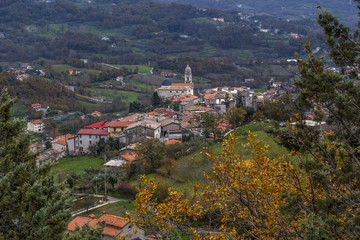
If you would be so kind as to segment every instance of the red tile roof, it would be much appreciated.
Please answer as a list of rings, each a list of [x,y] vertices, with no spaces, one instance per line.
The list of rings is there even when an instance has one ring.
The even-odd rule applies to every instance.
[[[41,107],[41,104],[37,103],[30,105],[33,107]]]
[[[165,145],[180,144],[183,142],[179,140],[171,139],[173,140],[169,140],[165,142]]]
[[[34,120],[32,121],[31,122],[31,123],[36,124],[40,124],[44,123],[40,120]]]
[[[267,94],[275,94],[276,92],[276,90],[267,90]]]
[[[82,227],[90,222],[90,219],[86,217],[82,217],[78,216],[75,218],[70,222],[68,224],[67,230],[72,231],[74,231],[76,228],[77,227],[81,228]]]
[[[107,130],[101,129],[83,129],[79,130],[78,134],[81,135],[107,135],[109,134]]]
[[[64,145],[66,145],[66,141],[61,139],[59,141],[58,139],[55,143],[62,145],[66,146]]]
[[[189,95],[184,95],[176,97],[171,101],[175,102],[181,102],[194,100],[198,98],[198,97],[194,95],[188,94]]]
[[[106,235],[114,237],[118,235],[122,232],[123,229],[122,228],[107,226],[105,226],[102,233],[104,235]]]
[[[134,121],[113,121],[109,123],[108,127],[126,127],[131,124],[136,122]]]
[[[122,231],[124,226],[130,222],[121,217],[110,215],[103,214],[99,219],[94,219],[85,217],[81,217],[79,216],[75,218],[69,223],[68,224],[67,230],[69,231],[73,231],[78,227],[80,228],[87,224],[93,227],[97,227],[98,223],[103,222],[105,222],[105,226],[103,231],[102,234],[110,236],[115,236],[119,235]]]
[[[132,152],[128,154],[121,155],[121,157],[130,162],[133,162],[141,158],[134,152]]]
[[[105,127],[104,125],[108,122],[106,121],[100,121],[102,122],[98,122],[87,126],[84,128],[99,129]]]
[[[105,221],[106,225],[109,225],[117,227],[122,228],[127,224],[130,222],[123,218],[118,216],[112,215],[103,214],[98,220],[100,222]]]
[[[212,92],[214,93],[209,93],[204,95],[204,99],[211,99],[215,97],[217,93],[218,92]]]

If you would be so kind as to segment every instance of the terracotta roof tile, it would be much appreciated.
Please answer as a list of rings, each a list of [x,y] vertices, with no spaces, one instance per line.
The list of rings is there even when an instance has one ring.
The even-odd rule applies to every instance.
[[[109,226],[105,226],[103,231],[102,234],[114,237],[118,236],[122,231],[123,229],[121,228]]]
[[[78,216],[75,218],[70,222],[68,224],[67,230],[70,231],[74,231],[76,228],[77,227],[81,228],[82,227],[86,224],[88,224],[90,221],[90,219],[86,217],[82,217]]]
[[[122,228],[127,224],[130,222],[121,217],[112,215],[103,214],[98,220],[100,222],[105,221],[106,225],[109,225]]]
[[[171,139],[173,140],[169,140],[165,142],[165,145],[180,144],[183,142],[179,140]]]
[[[132,152],[127,154],[121,155],[121,157],[130,162],[133,162],[140,159],[140,157],[134,152]]]
[[[78,134],[81,135],[107,135],[109,134],[107,130],[99,129],[83,129],[79,130]]]
[[[111,122],[110,122],[108,126],[111,127],[126,127],[131,124],[136,122],[134,121],[113,121]]]
[[[176,97],[171,101],[175,102],[182,102],[194,100],[198,98],[198,97],[194,95],[188,94],[189,95],[184,95]]]
[[[103,127],[104,127],[104,125],[108,122],[106,121],[100,121],[102,122],[98,122],[87,126],[84,128],[90,128],[99,129]]]
[[[34,120],[32,121],[31,122],[31,123],[36,124],[40,124],[44,123],[40,120]]]

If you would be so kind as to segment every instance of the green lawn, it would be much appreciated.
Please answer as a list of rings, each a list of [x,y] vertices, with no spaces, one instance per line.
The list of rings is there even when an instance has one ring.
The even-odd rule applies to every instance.
[[[60,159],[59,161],[54,164],[51,171],[54,173],[62,172],[71,173],[71,172],[82,173],[85,169],[90,168],[102,169],[103,167],[104,161],[100,158],[93,157],[87,156],[83,156],[81,157],[68,157]]]
[[[205,153],[210,153],[216,155],[220,154],[223,148],[222,143],[218,143],[208,146],[205,145],[198,150],[191,154],[183,157],[177,160],[177,165],[174,176],[178,179],[183,180],[185,183],[179,183],[172,180],[156,174],[150,174],[148,177],[158,182],[166,184],[179,190],[187,192],[191,194],[194,183],[195,184],[203,182],[204,178],[204,172],[211,174],[212,170],[212,163],[205,155]],[[269,127],[270,124],[255,122],[239,128],[233,132],[238,137],[235,144],[235,153],[240,155],[241,159],[248,159],[252,157],[251,151],[248,151],[243,147],[248,143],[247,138],[247,130],[256,133],[256,139],[261,140],[264,144],[269,145],[270,149],[268,153],[268,157],[277,157],[289,154],[287,149],[279,145],[271,134],[265,132],[264,130]],[[159,171],[165,172],[165,168],[161,167]]]
[[[102,96],[106,100],[114,101],[115,99],[120,98],[122,102],[127,103],[129,103],[137,100],[139,95],[139,93],[129,91],[125,91],[113,89],[92,88],[91,88],[87,89],[91,91],[93,96]]]
[[[151,66],[145,65],[112,65],[119,68],[120,68],[124,67],[130,70],[134,70],[137,66],[138,68],[138,72],[141,73],[146,74],[150,74]]]
[[[62,72],[64,72],[70,69],[77,70],[79,70],[83,72],[97,74],[101,71],[94,70],[92,69],[82,68],[78,68],[68,65],[64,64],[62,65],[52,65],[52,70],[59,73]]]
[[[109,204],[100,208],[89,211],[81,214],[80,216],[87,217],[91,214],[94,214],[96,218],[99,218],[102,214],[104,210],[106,213],[107,214],[115,215],[125,217],[126,212],[134,213],[135,207],[133,202],[129,201],[130,202],[118,202]]]

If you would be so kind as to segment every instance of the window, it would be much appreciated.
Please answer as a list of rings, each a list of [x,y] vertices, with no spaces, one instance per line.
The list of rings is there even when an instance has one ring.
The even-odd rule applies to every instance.
[[[97,139],[98,137],[96,134],[95,138]]]
[[[90,140],[89,142],[90,146],[92,143]]]
[[[80,138],[82,138],[82,135],[80,135]]]
[[[80,144],[82,144],[82,141],[80,141]]]

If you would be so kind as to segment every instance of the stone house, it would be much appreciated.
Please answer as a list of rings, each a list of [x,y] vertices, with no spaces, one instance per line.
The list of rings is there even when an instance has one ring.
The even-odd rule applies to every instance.
[[[161,135],[161,124],[156,122],[145,120],[130,124],[126,129],[126,134],[127,144],[129,144],[143,141],[147,138],[156,138],[160,139]]]
[[[160,123],[161,125],[161,137],[168,137],[169,133],[169,131],[176,130],[181,130],[181,127],[180,122],[176,121],[178,120],[170,119],[170,118],[165,120]]]
[[[125,130],[127,127],[128,126],[134,123],[136,123],[136,121],[127,121],[121,120],[119,121],[113,121],[109,123],[108,127],[108,131],[110,135],[111,138],[120,138],[120,137],[125,135]]]

